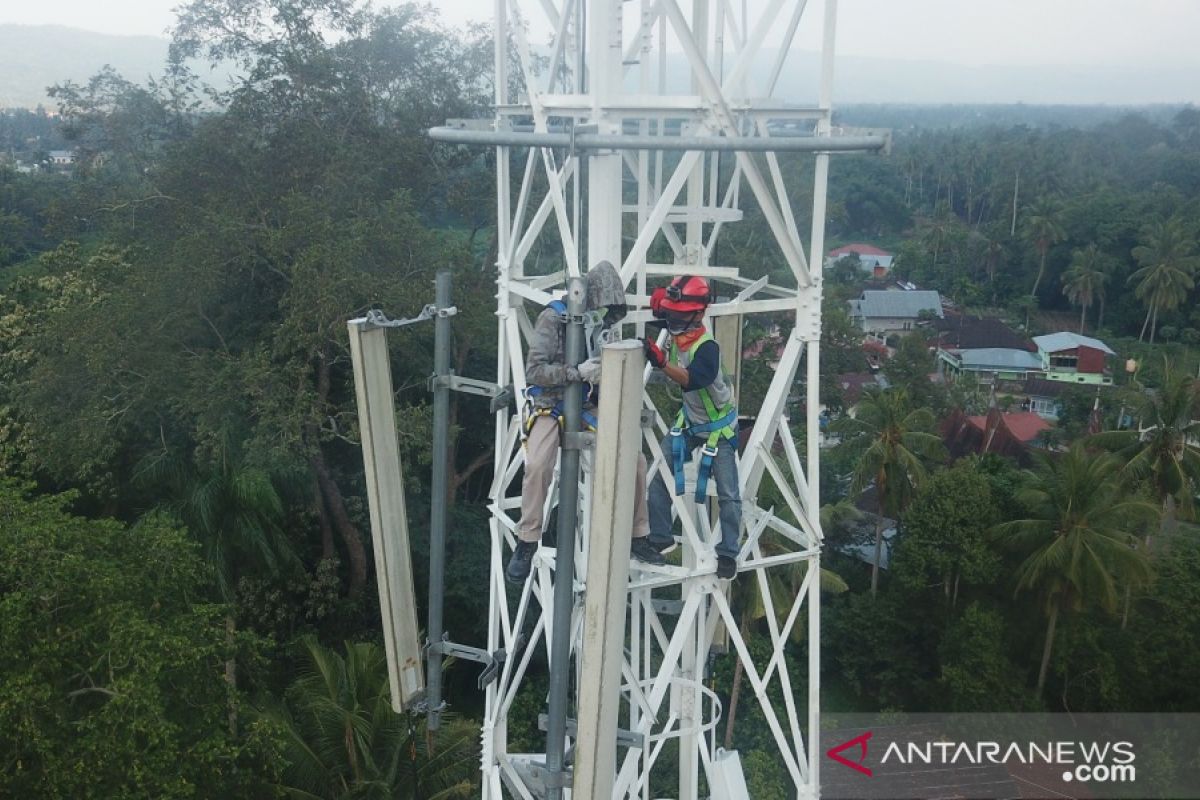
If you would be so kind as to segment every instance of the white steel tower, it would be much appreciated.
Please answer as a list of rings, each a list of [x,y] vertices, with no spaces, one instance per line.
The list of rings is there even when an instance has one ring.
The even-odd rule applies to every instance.
[[[760,592],[771,646],[766,657],[754,659],[738,631],[727,584],[715,577],[715,516],[694,502],[691,488],[673,503],[682,525],[683,565],[654,567],[634,562],[628,586],[627,636],[620,691],[618,750],[612,798],[660,798],[665,785],[677,785],[679,799],[726,796],[729,758],[716,747],[721,698],[703,682],[709,651],[717,640],[741,660],[747,685],[742,702],[759,704],[798,798],[818,797],[819,618],[818,407],[821,276],[829,153],[884,149],[887,137],[831,130],[831,95],[836,1],[768,0],[651,0],[495,0],[495,118],[487,125],[462,123],[430,132],[440,140],[495,147],[498,219],[497,304],[499,347],[497,383],[525,390],[525,341],[531,329],[530,312],[561,296],[568,281],[604,259],[618,266],[633,310],[626,319],[625,336],[644,335],[650,289],[679,274],[704,276],[726,297],[709,308],[726,357],[739,358],[741,317],[768,312],[787,316],[781,355],[760,409],[739,409],[756,420],[739,460],[743,526],[737,581]],[[503,569],[514,543],[523,459],[520,414],[497,411],[491,525],[489,651],[510,654],[487,687],[482,762],[485,798],[558,796],[541,756],[509,752],[509,714],[535,652],[551,650],[555,550],[541,547],[530,579],[520,588],[506,584]],[[739,264],[718,261],[717,241],[751,204],[761,211],[788,278],[779,285],[743,277]],[[823,10],[820,68],[808,77],[817,103],[804,107],[772,99],[803,15]],[[801,235],[775,151],[805,151],[815,160],[810,232]],[[571,651],[577,651],[589,536],[591,473],[586,453],[581,474]],[[643,400],[653,425],[642,430],[651,465],[674,485],[658,443],[677,408],[657,408],[648,393]],[[782,608],[768,587],[770,571],[803,567],[803,581]],[[783,652],[795,627],[807,626],[807,670],[789,670]],[[773,482],[781,508],[763,508],[758,501],[760,484]],[[800,385],[804,420],[789,421],[787,400]],[[668,777],[659,757],[677,752]],[[574,686],[587,682],[574,661]]]

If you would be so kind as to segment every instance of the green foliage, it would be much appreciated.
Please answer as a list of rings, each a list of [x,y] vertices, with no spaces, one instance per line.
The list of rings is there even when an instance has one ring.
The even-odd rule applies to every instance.
[[[1200,487],[1200,447],[1196,444],[1200,433],[1200,422],[1196,418],[1200,409],[1200,382],[1163,361],[1162,385],[1150,392],[1140,392],[1133,397],[1134,411],[1142,430],[1102,432],[1088,440],[1093,444],[1113,450],[1122,461],[1122,474],[1132,484],[1144,483],[1163,506],[1167,516],[1163,523],[1169,526],[1176,505],[1187,519],[1195,512],[1195,497]]]
[[[914,407],[940,408],[943,402],[937,386],[930,381],[929,377],[936,369],[935,358],[922,331],[913,331],[900,338],[894,355],[883,365],[883,372],[890,384],[904,389]]]
[[[839,420],[836,426],[847,435],[847,447],[860,453],[850,493],[856,495],[872,485],[876,490],[879,513],[895,517],[906,507],[927,475],[927,464],[944,458],[945,452],[940,440],[930,432],[935,424],[929,409],[912,407],[903,389],[876,390],[870,389],[865,392],[856,417]]]
[[[1120,464],[1109,456],[1096,457],[1077,444],[1055,461],[1043,455],[1036,471],[1028,473],[1028,483],[1017,495],[1026,510],[1026,517],[1002,523],[994,529],[1005,545],[1025,556],[1015,574],[1017,592],[1030,591],[1041,597],[1049,620],[1037,688],[1040,693],[1045,683],[1058,615],[1061,610],[1077,611],[1090,606],[1115,611],[1119,587],[1145,583],[1151,574],[1144,554],[1133,548],[1139,533],[1146,530],[1158,516],[1154,505],[1123,492],[1118,475]]]
[[[1004,617],[999,610],[973,602],[947,628],[939,649],[941,673],[938,679],[940,710],[956,712],[981,712],[1034,710],[1021,678],[1023,669],[1012,660]]]
[[[957,602],[960,580],[967,585],[991,584],[999,575],[1000,560],[987,541],[987,531],[1000,520],[999,510],[993,501],[991,486],[972,461],[964,460],[949,469],[935,472],[923,486],[902,518],[902,527],[893,567],[896,578],[911,592],[920,592],[932,587],[941,588],[948,602]]]
[[[0,660],[0,747],[6,766],[0,773],[0,792],[6,796],[60,798],[222,798],[263,792],[258,783],[271,769],[257,740],[235,741],[226,727],[227,702],[233,701],[222,675],[223,660],[237,654],[252,661],[260,646],[253,637],[242,635],[230,651],[224,625],[224,607],[199,603],[209,576],[194,546],[162,517],[149,517],[131,528],[112,521],[82,519],[65,510],[72,496],[27,497],[10,483],[0,483],[0,651],[6,655]]]
[[[937,648],[940,635],[939,622],[935,616],[920,612],[905,594],[886,589],[874,597],[864,592],[851,592],[828,599],[822,610],[823,670],[827,676],[834,676],[871,710],[891,709],[910,710],[925,708],[937,673]]]
[[[1146,321],[1141,329],[1143,337],[1149,324],[1151,344],[1154,340],[1158,312],[1172,311],[1184,302],[1195,285],[1195,277],[1200,264],[1196,241],[1180,217],[1173,217],[1167,221],[1151,223],[1143,232],[1142,243],[1131,251],[1141,268],[1129,276],[1128,282],[1135,285],[1134,295],[1148,307]]]
[[[386,658],[381,647],[370,643],[346,643],[344,655],[324,647],[308,636],[301,641],[305,654],[298,679],[287,689],[282,702],[265,709],[259,716],[259,729],[276,740],[285,765],[279,786],[289,797],[300,798],[403,800],[448,800],[477,796],[477,726],[450,717],[436,735],[427,737],[422,718],[392,711]]]

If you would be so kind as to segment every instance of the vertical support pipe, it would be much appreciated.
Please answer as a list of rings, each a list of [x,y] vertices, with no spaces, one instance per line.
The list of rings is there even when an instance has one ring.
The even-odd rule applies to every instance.
[[[431,734],[440,728],[442,660],[440,645],[444,637],[443,609],[448,493],[449,425],[449,386],[437,382],[433,391],[431,513],[428,589],[429,593],[427,634],[430,646],[427,650],[427,672],[426,681],[428,705],[427,729]],[[440,313],[435,320],[434,355],[434,378],[443,380],[450,378],[450,317]],[[435,304],[439,312],[451,306],[451,272],[441,271],[436,274]]]
[[[642,370],[645,363],[640,342],[627,340],[607,345],[603,348],[598,427],[606,433],[597,439],[594,463],[594,486],[589,529],[586,590],[584,595],[582,641],[579,657],[581,668],[572,795],[578,798],[611,798],[616,770],[616,735],[621,693],[630,548],[634,508],[637,459],[641,451],[640,411],[642,398]]]
[[[574,555],[577,524],[580,451],[572,440],[581,428],[583,388],[579,381],[567,383],[563,403],[563,444],[560,465],[558,518],[554,584],[547,736],[546,768],[555,784],[548,789],[547,800],[562,800],[567,710],[570,675],[570,644],[574,598]],[[567,365],[579,365],[584,353],[583,313],[586,307],[586,288],[583,278],[570,279],[568,291],[568,318],[565,334],[565,357]]]
[[[811,560],[808,600],[808,733],[807,750],[809,770],[808,777],[812,797],[820,797],[820,574],[820,554]],[[818,322],[817,336],[810,342],[806,352],[808,387],[806,427],[808,500],[812,523],[819,529],[820,522],[819,423],[818,415],[820,364],[819,355],[820,343]],[[821,297],[829,154],[819,154],[816,159],[815,172],[812,247],[809,266],[818,305]],[[832,97],[836,30],[837,0],[826,0],[824,13],[821,78],[819,104],[823,114],[817,125],[817,136],[829,137],[831,133]],[[820,305],[814,309],[820,319]]]

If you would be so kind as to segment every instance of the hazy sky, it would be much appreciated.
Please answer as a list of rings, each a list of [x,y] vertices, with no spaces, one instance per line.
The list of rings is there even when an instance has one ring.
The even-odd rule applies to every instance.
[[[1200,49],[1195,45],[1200,31],[1200,0],[919,0],[842,0],[839,4],[838,49],[839,54],[950,62],[968,65],[1091,65],[1155,67],[1197,66],[1200,81]],[[60,24],[109,33],[162,35],[173,20],[171,10],[179,0],[117,0],[107,3],[96,0],[0,0],[0,23]],[[449,23],[491,19],[493,0],[444,0],[435,3]],[[809,14],[798,46],[815,44],[819,14]],[[532,11],[538,7],[536,0],[526,0],[525,6]],[[754,9],[766,0],[745,0]],[[820,0],[809,0],[813,10],[822,7]],[[685,10],[689,0],[679,0]]]

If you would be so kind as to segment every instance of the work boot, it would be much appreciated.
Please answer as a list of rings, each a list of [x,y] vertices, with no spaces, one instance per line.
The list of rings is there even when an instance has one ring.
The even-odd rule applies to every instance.
[[[642,562],[653,565],[664,565],[665,559],[649,540],[648,537],[642,536],[633,538],[631,542],[631,556],[635,559]]]
[[[505,570],[506,580],[514,584],[522,584],[530,573],[533,556],[538,548],[538,543],[519,540]]]
[[[671,552],[677,547],[677,543],[674,537],[670,536],[660,539],[650,534],[649,543],[658,553],[665,555]]]
[[[737,564],[734,558],[724,555],[718,555],[716,574],[718,578],[727,580],[735,577],[737,573]]]

